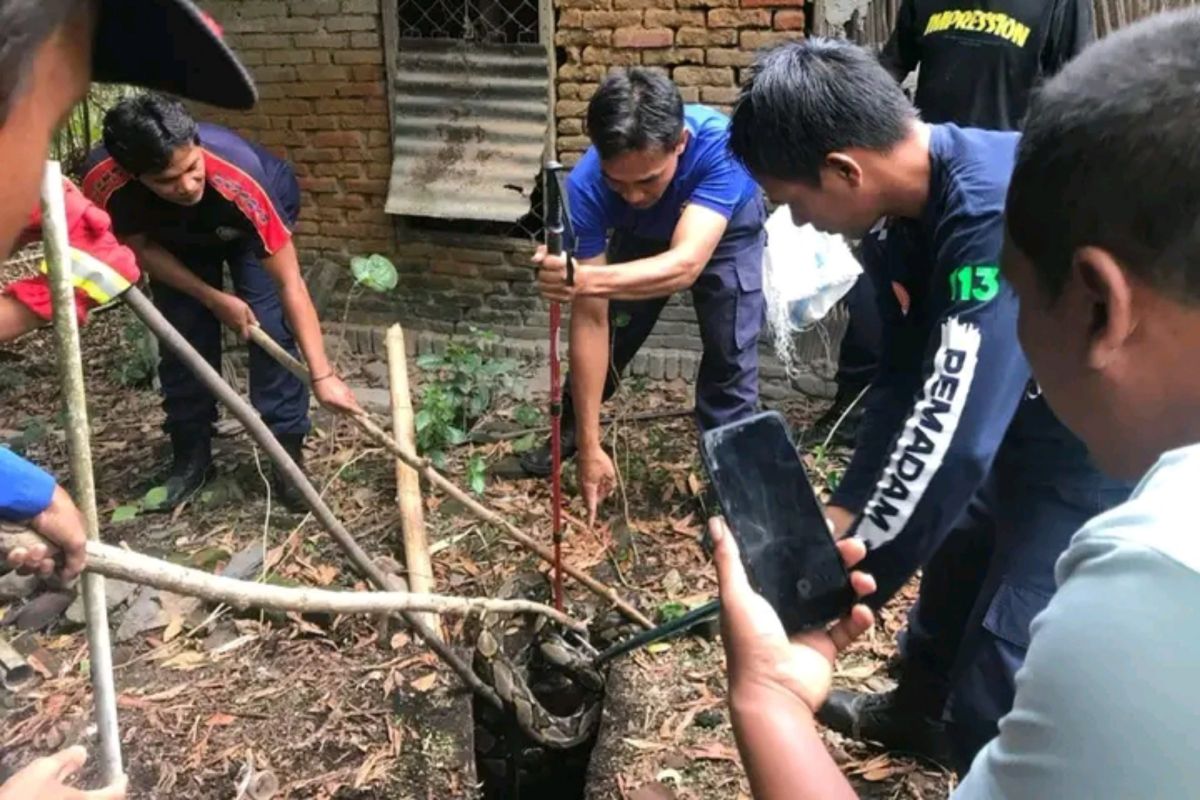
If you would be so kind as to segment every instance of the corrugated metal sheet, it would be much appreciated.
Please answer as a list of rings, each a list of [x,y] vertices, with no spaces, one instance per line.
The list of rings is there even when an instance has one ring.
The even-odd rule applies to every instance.
[[[529,211],[531,193],[542,163],[548,120],[548,78],[545,48],[540,45],[487,46],[462,42],[401,39],[395,83],[394,132],[394,157],[386,208],[387,213],[513,222]]]

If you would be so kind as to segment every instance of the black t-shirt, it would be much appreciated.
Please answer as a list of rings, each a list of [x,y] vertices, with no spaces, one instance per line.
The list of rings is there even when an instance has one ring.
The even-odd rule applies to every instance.
[[[895,28],[881,55],[881,61],[900,80],[920,64],[915,102],[925,122],[953,122],[962,126],[1004,130],[1018,129],[1025,112],[1031,89],[1042,79],[1055,73],[1093,39],[1093,9],[1091,0],[902,0]]]

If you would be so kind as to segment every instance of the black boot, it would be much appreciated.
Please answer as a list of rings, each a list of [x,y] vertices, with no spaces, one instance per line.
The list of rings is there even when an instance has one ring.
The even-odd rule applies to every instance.
[[[807,450],[823,445],[828,438],[831,446],[844,447],[854,447],[857,436],[857,430],[864,413],[864,397],[861,397],[864,387],[860,386],[839,386],[833,403],[804,434],[803,443]]]
[[[548,439],[542,446],[528,451],[522,454],[519,460],[521,467],[530,477],[548,477],[552,471],[552,459],[551,444]],[[564,420],[561,426],[562,433],[561,454],[563,462],[569,461],[577,452],[574,422]]]
[[[173,510],[189,499],[205,484],[211,469],[211,425],[173,427],[169,433],[172,445],[173,463],[165,483],[166,496],[161,503],[152,507],[148,506],[145,510],[166,512]]]
[[[816,716],[826,726],[850,738],[875,742],[891,751],[918,756],[944,766],[952,765],[952,751],[945,725],[940,719],[940,711],[934,715],[931,709],[905,699],[901,691],[896,690],[880,693],[862,693],[845,690],[833,690]]]
[[[302,494],[298,488],[292,486],[280,473],[277,466],[273,476],[273,491],[275,499],[290,511],[295,512],[303,512],[308,510],[308,506]],[[303,473],[303,454],[304,434],[278,434],[276,438]]]

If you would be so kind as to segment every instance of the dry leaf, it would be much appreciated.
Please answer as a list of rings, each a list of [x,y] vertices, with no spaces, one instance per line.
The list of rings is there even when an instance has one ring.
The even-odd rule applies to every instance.
[[[410,685],[415,691],[424,692],[430,691],[436,683],[437,679],[437,672],[432,672],[420,678],[413,680]]]
[[[736,751],[732,748],[723,744],[713,742],[694,748],[687,750],[686,754],[693,759],[708,760],[730,761],[736,763],[739,759]]]
[[[194,651],[184,651],[173,657],[162,662],[163,667],[184,671],[193,670],[198,668],[208,661],[206,654]]]
[[[206,720],[205,725],[210,727],[217,726],[227,726],[236,722],[236,717],[222,712],[217,712],[212,715]]]
[[[623,741],[638,750],[647,751],[656,751],[668,749],[668,745],[661,743],[648,741],[640,739],[625,737]]]

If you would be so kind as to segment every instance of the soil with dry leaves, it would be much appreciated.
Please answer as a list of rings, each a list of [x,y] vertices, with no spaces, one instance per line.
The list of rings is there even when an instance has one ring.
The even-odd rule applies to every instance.
[[[250,614],[174,601],[163,603],[158,625],[118,642],[115,652],[123,749],[135,797],[450,798],[476,796],[467,698],[451,672],[398,625],[373,618]],[[121,367],[132,357],[122,335],[130,320],[124,309],[99,314],[83,332],[97,489],[104,540],[216,572],[253,545],[262,544],[266,559],[253,578],[352,590],[367,588],[315,521],[267,506],[266,460],[234,425],[218,440],[218,476],[195,501],[171,515],[140,514],[124,523],[107,523],[116,507],[133,504],[161,479],[168,460],[157,393],[120,384]],[[736,798],[746,795],[724,704],[723,656],[718,640],[691,636],[619,661],[610,678],[605,733],[591,765],[589,798]],[[687,417],[637,422],[619,420],[608,431],[622,479],[595,529],[586,529],[578,500],[571,500],[564,552],[571,563],[611,583],[652,615],[669,602],[700,603],[715,595],[715,577],[697,542],[703,516],[696,497],[700,476],[691,421]],[[4,716],[0,761],[8,769],[68,743],[95,742],[83,631],[61,620],[46,630],[24,633],[5,628],[42,675],[36,686],[19,692],[0,692]],[[348,425],[320,414],[307,452],[309,472],[334,510],[372,555],[400,558],[393,461]],[[454,500],[427,494],[426,513],[439,592],[490,597],[518,587],[540,600],[549,597],[546,566],[473,518]],[[0,381],[4,394],[0,436],[65,478],[68,473],[52,338],[41,332],[0,350]],[[932,798],[947,794],[948,776],[829,735],[830,747],[867,797]],[[492,476],[483,500],[527,531],[549,541],[549,497],[545,482]],[[880,627],[856,646],[839,666],[839,684],[881,687],[906,596],[883,613]],[[633,382],[616,403],[623,413],[681,407],[691,400],[683,384],[643,385]],[[447,471],[459,474],[471,452],[482,453],[496,473],[512,458],[512,442],[455,449]],[[568,609],[585,618],[605,611],[594,597],[568,583]],[[342,353],[341,365],[354,384],[374,381],[364,358]],[[800,397],[783,408],[798,425],[812,418],[820,408]],[[516,427],[508,401],[482,421],[488,427]],[[448,618],[449,640],[463,645],[463,622]],[[129,601],[113,611],[114,628],[129,611]],[[567,495],[574,498],[572,470],[566,470]],[[6,609],[12,617],[24,601],[13,600]]]

